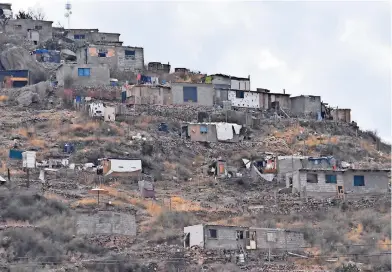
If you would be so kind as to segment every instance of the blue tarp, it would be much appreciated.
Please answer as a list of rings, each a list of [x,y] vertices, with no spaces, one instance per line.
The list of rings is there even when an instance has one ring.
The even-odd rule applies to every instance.
[[[46,49],[37,49],[33,52],[36,54],[48,53],[50,51]]]
[[[76,103],[80,103],[81,101],[81,96],[77,96],[75,97]]]
[[[43,49],[39,49],[41,50],[36,50],[35,53],[37,56],[37,60],[40,62],[45,62],[60,63],[61,58],[60,55],[60,51],[51,50]]]
[[[121,98],[122,96],[122,101],[123,103],[126,102],[126,96],[127,94],[125,90],[124,92],[123,90],[122,94]]]
[[[9,154],[9,158],[12,159],[21,160],[23,159],[22,154],[25,151],[13,149],[10,149]]]
[[[68,154],[73,152],[74,150],[74,145],[69,143],[66,143],[64,146],[63,152],[65,153],[69,153]]]

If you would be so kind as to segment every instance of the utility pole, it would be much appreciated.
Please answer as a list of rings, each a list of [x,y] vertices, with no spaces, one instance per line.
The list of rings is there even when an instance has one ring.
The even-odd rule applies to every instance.
[[[28,189],[30,185],[29,174],[29,168],[27,168],[27,180],[26,185]]]

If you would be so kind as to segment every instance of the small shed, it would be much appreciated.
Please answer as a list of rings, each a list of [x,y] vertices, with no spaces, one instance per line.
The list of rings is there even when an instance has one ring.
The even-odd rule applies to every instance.
[[[23,163],[23,167],[26,168],[35,168],[36,166],[36,152],[34,151],[26,151],[22,153]]]
[[[138,182],[139,188],[140,193],[143,198],[154,198],[155,200],[155,191],[153,183],[149,181],[143,180],[142,180]]]

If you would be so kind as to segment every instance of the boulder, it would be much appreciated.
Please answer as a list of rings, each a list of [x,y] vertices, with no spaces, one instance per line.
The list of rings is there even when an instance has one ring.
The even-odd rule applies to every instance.
[[[45,68],[38,62],[36,60],[32,55],[30,55],[29,51],[19,46],[10,45],[5,48],[0,54],[0,58],[1,66],[6,70],[29,70],[30,76],[30,84],[34,84],[46,80],[46,75]]]

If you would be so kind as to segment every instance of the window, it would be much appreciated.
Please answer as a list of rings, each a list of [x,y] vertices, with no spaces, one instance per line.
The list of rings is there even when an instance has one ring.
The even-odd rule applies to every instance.
[[[316,97],[315,96],[311,96],[310,95],[309,100],[312,102],[316,101]]]
[[[365,186],[365,183],[364,176],[359,176],[355,175],[354,178],[354,186]]]
[[[200,133],[207,133],[208,131],[208,127],[206,126],[202,126],[204,125],[200,126]]]
[[[211,239],[217,239],[217,230],[215,229],[209,229],[209,233],[208,231],[209,236],[207,236]]]
[[[85,35],[83,34],[75,34],[74,37],[75,40],[80,40],[85,39]]]
[[[42,26],[38,25],[39,26],[35,26],[35,30],[42,30]]]
[[[90,68],[78,68],[78,76],[83,77],[81,76],[86,77],[90,76]]]
[[[311,173],[307,173],[307,178],[306,176],[307,182],[308,183],[318,183],[318,181],[317,174]]]
[[[326,174],[325,177],[325,181],[326,183],[337,184],[337,176],[335,175]]]
[[[14,25],[14,29],[21,29],[22,27],[22,25]]]
[[[101,40],[105,40],[107,38],[105,36],[101,36]]]
[[[135,59],[135,51],[133,50],[125,50],[125,59]]]
[[[240,239],[240,240],[244,239],[244,232],[242,231],[237,230],[236,237],[237,235],[237,240]]]
[[[197,102],[197,87],[185,87],[184,85],[183,90],[183,96],[184,102]]]
[[[236,98],[244,98],[244,93],[246,92],[242,91],[236,91]]]

